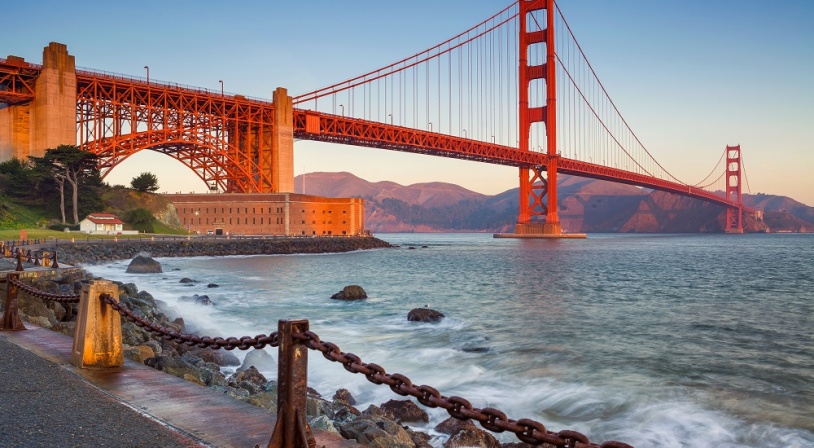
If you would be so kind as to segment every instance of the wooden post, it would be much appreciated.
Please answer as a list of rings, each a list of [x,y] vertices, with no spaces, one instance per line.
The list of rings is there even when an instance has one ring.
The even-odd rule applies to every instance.
[[[80,368],[97,368],[118,367],[124,365],[122,342],[121,315],[100,299],[100,294],[109,294],[117,303],[119,295],[118,286],[108,281],[95,281],[83,286],[79,306],[79,311],[70,362]]]
[[[277,421],[268,448],[316,448],[316,442],[312,434],[306,418],[307,365],[308,348],[301,342],[293,338],[293,334],[308,331],[309,325],[308,320],[298,320],[294,321],[280,320],[278,324],[279,345],[278,350],[278,406]]]
[[[26,329],[18,314],[18,287],[15,282],[19,280],[20,273],[16,272],[7,273],[6,290],[6,296],[4,304],[4,311],[0,325],[0,330],[5,331],[17,331]]]

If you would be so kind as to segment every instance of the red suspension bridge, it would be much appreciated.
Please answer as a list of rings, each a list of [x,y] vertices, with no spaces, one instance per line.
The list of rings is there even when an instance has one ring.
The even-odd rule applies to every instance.
[[[0,148],[4,159],[74,141],[98,156],[103,176],[129,156],[146,149],[162,152],[182,162],[208,184],[226,192],[293,192],[293,139],[304,139],[478,161],[518,167],[521,202],[516,229],[517,235],[562,235],[557,210],[557,175],[561,173],[634,185],[701,199],[726,207],[726,232],[742,232],[744,206],[741,199],[742,180],[746,180],[739,146],[727,146],[717,164],[702,181],[691,183],[677,179],[653,157],[614,104],[553,0],[519,0],[488,19],[438,45],[387,66],[312,92],[289,97],[284,89],[278,89],[271,101],[152,80],[91,70],[77,70],[63,45],[53,43],[45,50],[42,66],[13,57],[0,61],[0,104]],[[59,122],[69,122],[58,129],[51,129]]]

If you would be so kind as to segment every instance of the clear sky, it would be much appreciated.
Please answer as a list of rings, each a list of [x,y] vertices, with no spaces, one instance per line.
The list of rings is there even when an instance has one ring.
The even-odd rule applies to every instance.
[[[812,206],[814,202],[814,0],[688,0],[680,3],[645,0],[559,0],[561,9],[604,85],[632,128],[660,163],[679,178],[692,184],[702,179],[714,165],[726,145],[741,144],[750,192],[786,195]],[[66,43],[78,66],[142,77],[148,65],[153,79],[219,90],[221,79],[227,92],[269,99],[276,86],[286,87],[290,94],[304,93],[386,65],[434,45],[482,21],[507,6],[509,1],[460,0],[356,1],[316,0],[305,2],[257,1],[52,1],[31,0],[4,2],[0,32],[0,55],[14,54],[41,63],[42,48],[52,41]],[[403,184],[433,181],[451,182],[490,195],[517,187],[517,169],[374,149],[306,142],[295,143],[295,173],[322,171],[348,171],[370,181],[390,180]],[[106,181],[127,185],[139,172],[150,171],[158,176],[162,191],[204,191],[206,186],[192,172],[168,157],[145,150],[115,168]]]

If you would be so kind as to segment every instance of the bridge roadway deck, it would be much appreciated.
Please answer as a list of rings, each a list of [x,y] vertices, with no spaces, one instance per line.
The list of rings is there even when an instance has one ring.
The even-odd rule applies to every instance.
[[[105,369],[78,369],[69,362],[73,338],[26,322],[24,331],[0,331],[0,438],[4,447],[69,446],[151,446],[174,447],[267,447],[275,423],[274,414],[201,386],[129,360],[121,368]],[[327,448],[360,446],[334,434],[314,432],[318,446]]]

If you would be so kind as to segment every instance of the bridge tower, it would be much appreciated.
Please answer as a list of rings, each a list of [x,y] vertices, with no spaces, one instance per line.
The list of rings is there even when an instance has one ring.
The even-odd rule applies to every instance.
[[[741,174],[742,176],[741,152],[740,145],[735,146],[726,146],[726,199],[738,204],[737,208],[727,207],[726,214],[726,222],[725,233],[743,233],[743,227],[742,222],[743,214]]]
[[[0,107],[0,161],[5,161],[15,157],[25,161],[28,156],[43,156],[46,149],[55,148],[61,144],[76,144],[76,100],[77,82],[74,56],[69,54],[64,44],[53,42],[43,49],[43,61],[41,69],[30,87],[15,101]],[[27,65],[22,58],[11,56],[7,59],[21,66]]]
[[[523,166],[519,168],[520,199],[518,221],[516,227],[516,235],[561,235],[562,231],[557,209],[557,166],[558,158],[556,140],[556,63],[554,35],[554,0],[519,0],[519,150],[528,152],[532,123],[543,123],[546,130],[546,150],[550,161],[545,169],[546,177],[543,177],[543,166]],[[529,91],[533,81],[543,79],[546,84],[546,105],[529,105]],[[532,14],[545,9],[546,17],[546,28],[540,31],[529,31],[529,20]],[[546,62],[538,65],[529,65],[529,51],[539,45],[545,45]]]

